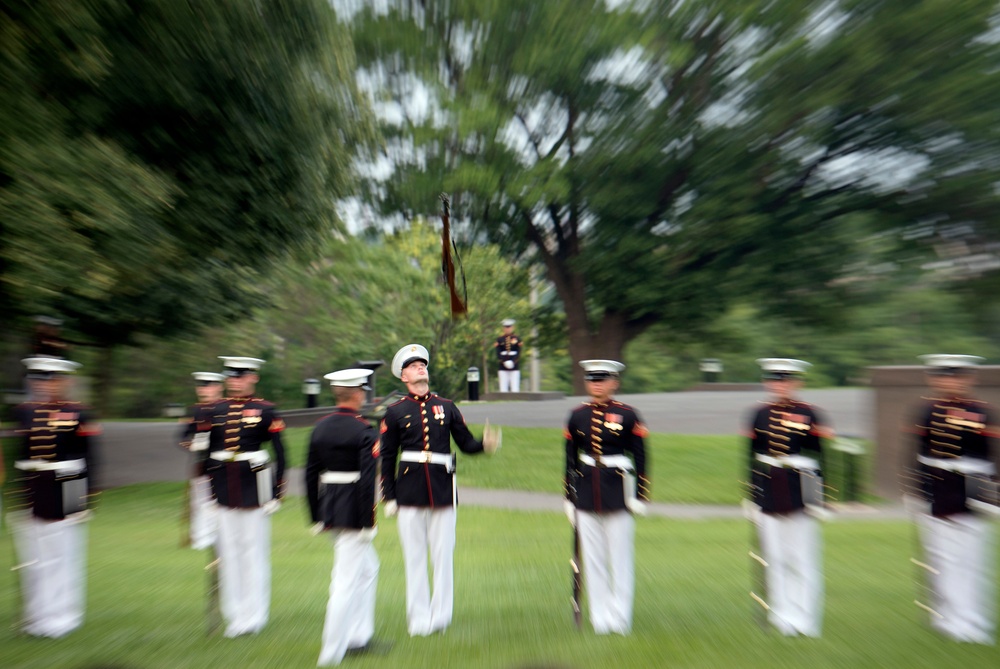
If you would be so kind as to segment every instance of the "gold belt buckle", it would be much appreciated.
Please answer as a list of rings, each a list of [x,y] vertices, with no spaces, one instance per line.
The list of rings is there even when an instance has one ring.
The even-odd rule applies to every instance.
[[[421,451],[420,462],[424,464],[427,464],[431,462],[431,452],[427,451]]]

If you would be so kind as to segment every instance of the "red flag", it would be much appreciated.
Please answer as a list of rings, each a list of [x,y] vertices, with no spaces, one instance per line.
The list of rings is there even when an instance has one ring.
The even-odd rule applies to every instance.
[[[450,219],[450,203],[446,195],[442,194],[441,198],[443,205],[442,220],[443,224],[442,233],[442,267],[448,285],[450,296],[452,319],[467,314],[467,307],[457,292],[455,281],[455,267],[452,259],[451,250]]]

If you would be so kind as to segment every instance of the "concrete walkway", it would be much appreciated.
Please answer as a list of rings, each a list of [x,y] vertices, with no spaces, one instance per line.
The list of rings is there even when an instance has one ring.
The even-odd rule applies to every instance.
[[[636,408],[651,430],[655,432],[682,434],[723,435],[739,434],[744,431],[751,412],[767,396],[761,391],[700,391],[617,396],[619,400]],[[492,423],[514,426],[563,428],[571,410],[584,400],[580,397],[569,397],[551,401],[482,403],[459,402],[460,409],[468,422],[482,424],[488,417]],[[802,391],[802,399],[816,405],[832,424],[838,434],[869,439],[874,435],[873,411],[874,392],[866,388],[839,388]]]
[[[523,511],[563,512],[563,498],[559,495],[547,493],[470,488],[460,487],[458,495],[460,504]],[[740,519],[744,517],[742,509],[738,506],[653,503],[648,506],[648,516],[684,520]],[[851,520],[903,520],[907,517],[903,507],[894,505],[874,507],[855,504],[835,505],[831,510],[830,521]]]
[[[154,422],[107,422],[97,450],[96,482],[103,488],[159,481],[180,481],[188,478],[189,457],[177,445],[179,427],[176,423]],[[624,395],[619,399],[636,407],[653,432],[723,435],[740,433],[753,406],[764,398],[758,391],[713,391]],[[545,401],[482,403],[459,403],[468,423],[483,423],[488,417],[492,423],[505,426],[561,428],[569,412],[583,400],[578,397]],[[802,398],[821,407],[840,434],[868,438],[872,436],[871,420],[872,392],[866,389],[805,390]],[[562,512],[562,498],[554,494],[507,490],[490,490],[460,487],[459,497],[462,504],[518,510]],[[739,507],[655,503],[650,506],[650,515],[680,519],[741,518],[743,513]],[[879,520],[905,518],[902,508],[847,506],[837,514],[838,519]],[[292,468],[285,474],[292,495],[303,495],[303,470]]]
[[[177,446],[180,425],[167,422],[109,422],[104,425],[104,435],[98,440],[97,456],[98,485],[109,487],[156,481],[178,481],[187,477],[188,458]],[[652,431],[679,434],[730,435],[742,433],[751,409],[765,397],[757,391],[723,391],[719,392],[683,392],[620,396],[621,400],[636,407]],[[459,403],[467,422],[481,424],[488,418],[491,423],[506,426],[563,428],[569,412],[584,399],[578,397],[547,401],[480,403]],[[803,399],[820,407],[840,435],[871,438],[873,433],[871,411],[874,396],[868,389],[828,389],[803,392]],[[105,468],[102,463],[114,464]]]

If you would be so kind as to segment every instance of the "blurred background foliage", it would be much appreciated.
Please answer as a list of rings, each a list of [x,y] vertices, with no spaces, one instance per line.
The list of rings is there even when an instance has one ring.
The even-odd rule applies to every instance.
[[[6,328],[0,336],[2,386],[18,388],[34,314],[56,316],[93,381],[94,400],[106,416],[155,416],[166,402],[191,402],[190,371],[217,369],[217,354],[267,357],[260,392],[287,407],[302,406],[301,381],[362,360],[385,359],[411,340],[429,346],[435,389],[459,398],[469,365],[495,372],[491,347],[502,318],[512,317],[542,355],[541,388],[580,392],[579,358],[608,356],[628,363],[622,392],[676,391],[698,382],[700,358],[721,358],[724,381],[755,381],[757,356],[797,356],[814,362],[811,385],[862,384],[866,365],[914,363],[916,354],[941,351],[1000,357],[1000,211],[999,207],[1000,12],[993,0],[704,0],[580,1],[388,0],[374,4],[348,0],[168,2],[164,0],[11,1],[0,7],[0,302]],[[470,315],[452,321],[441,275],[438,195],[452,196],[454,230],[468,285]],[[384,369],[377,382],[380,395],[399,386]],[[534,275],[539,299],[528,299]]]

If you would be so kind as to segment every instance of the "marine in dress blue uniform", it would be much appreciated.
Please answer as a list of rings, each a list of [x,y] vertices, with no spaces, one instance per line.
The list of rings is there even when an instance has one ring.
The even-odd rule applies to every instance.
[[[221,356],[229,397],[216,404],[211,431],[207,469],[218,506],[218,539],[221,609],[226,626],[224,634],[230,637],[257,633],[266,625],[269,615],[271,571],[270,564],[270,515],[279,508],[284,486],[285,457],[281,434],[285,426],[273,403],[254,396],[259,370],[264,361],[256,358]],[[265,445],[270,443],[275,457],[273,464]]]
[[[502,321],[503,334],[495,341],[494,346],[498,360],[498,370],[499,392],[520,392],[520,374],[519,363],[523,341],[514,331],[515,319],[506,319]]]
[[[180,433],[180,447],[191,453],[191,478],[189,482],[189,541],[192,548],[200,550],[213,546],[217,533],[217,521],[216,504],[212,494],[211,483],[206,471],[208,461],[210,436],[216,404],[222,400],[224,375],[211,372],[196,372],[191,374],[195,381],[195,390],[200,402],[189,407]]]
[[[822,470],[822,441],[833,437],[833,432],[816,408],[795,398],[802,376],[811,365],[801,360],[778,358],[758,359],[770,399],[753,412],[749,427],[750,518],[755,522],[765,563],[767,620],[783,635],[817,637],[821,635],[823,596],[821,556],[822,547],[817,515],[823,515]]]
[[[348,651],[364,649],[372,639],[374,631],[375,600],[379,561],[372,542],[376,534],[376,500],[379,452],[378,432],[360,413],[368,388],[367,381],[373,370],[353,368],[327,374],[324,378],[330,381],[337,404],[335,411],[318,422],[311,434],[305,476],[309,512],[316,532],[329,531],[333,539],[334,557],[319,666],[337,665]]]
[[[917,522],[924,554],[920,564],[926,564],[931,600],[923,606],[929,609],[931,626],[944,635],[957,641],[986,644],[994,643],[996,622],[995,591],[994,527],[988,516],[998,511],[995,497],[986,503],[975,494],[977,481],[995,483],[995,440],[999,432],[991,407],[970,395],[975,379],[975,369],[983,358],[964,355],[936,354],[921,356],[926,366],[928,384],[933,391],[917,417],[915,430],[919,487],[915,492],[926,505],[918,515]]]
[[[634,594],[634,514],[645,515],[650,489],[645,443],[648,430],[635,408],[613,399],[624,364],[611,360],[584,360],[579,363],[584,370],[589,400],[571,412],[564,435],[566,460],[565,477],[566,514],[579,530],[591,625],[596,633],[626,635],[631,631]]]
[[[82,626],[85,608],[86,558],[86,522],[89,518],[89,469],[92,464],[92,439],[101,432],[86,405],[66,400],[67,378],[80,364],[50,356],[24,359],[33,400],[16,407],[17,432],[23,443],[15,464],[24,510],[16,513],[13,525],[24,604],[21,630],[29,635],[56,638],[63,636]]]
[[[461,413],[452,401],[429,391],[428,352],[423,346],[412,344],[399,349],[392,362],[392,373],[406,384],[409,394],[389,407],[381,423],[382,483],[387,515],[399,514],[398,527],[406,570],[408,630],[411,636],[422,636],[445,631],[453,618],[453,560],[457,503],[455,481],[456,459],[451,450],[452,438],[463,453],[471,455],[495,451],[499,446],[499,429],[486,430],[482,441],[476,439],[468,428]],[[433,596],[429,592],[427,567],[428,551],[433,565]]]

